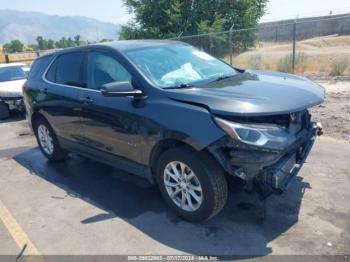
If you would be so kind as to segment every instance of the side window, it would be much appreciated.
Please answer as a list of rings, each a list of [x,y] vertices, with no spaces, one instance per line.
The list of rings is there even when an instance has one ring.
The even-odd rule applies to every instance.
[[[99,89],[102,85],[113,82],[122,82],[126,81],[131,82],[131,76],[123,66],[114,58],[106,54],[95,52],[89,53],[88,60],[87,72],[88,80],[87,87],[91,89]]]
[[[57,60],[55,60],[51,65],[47,73],[46,74],[46,79],[52,82],[56,82],[56,72],[57,64]]]
[[[28,80],[36,79],[37,80],[41,78],[43,73],[47,67],[50,62],[52,58],[52,56],[43,56],[45,57],[37,58],[32,65],[28,76]]]
[[[83,64],[83,57],[84,57],[83,53],[77,52],[76,53],[72,53],[60,55],[54,62],[51,66],[47,73],[46,78],[50,81],[59,84],[81,87],[86,87],[82,80]]]

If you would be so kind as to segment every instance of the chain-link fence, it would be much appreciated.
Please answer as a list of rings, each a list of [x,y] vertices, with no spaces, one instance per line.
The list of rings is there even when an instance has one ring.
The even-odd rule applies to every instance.
[[[350,14],[343,15],[303,19],[260,24],[258,28],[245,29],[189,36],[183,36],[176,39],[193,45],[240,68],[248,68],[278,71],[294,73],[305,75],[329,76],[346,75],[350,76]]]
[[[350,76],[350,14],[333,16],[312,18],[307,18],[296,20],[283,21],[260,24],[257,28],[253,28],[187,36],[181,36],[176,39],[193,45],[213,55],[222,59],[238,68],[247,68],[278,71],[288,72],[305,75],[327,76],[331,75],[335,76],[342,75]],[[30,64],[35,58],[47,52],[52,52],[56,50],[49,50],[47,51],[18,53],[14,54],[0,54],[0,63],[18,62],[22,61]]]

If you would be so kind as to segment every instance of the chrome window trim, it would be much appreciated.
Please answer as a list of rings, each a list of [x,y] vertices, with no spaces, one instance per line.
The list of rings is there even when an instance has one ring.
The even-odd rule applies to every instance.
[[[46,79],[47,72],[48,72],[52,65],[60,55],[56,55],[53,59],[49,64],[45,70],[42,76],[42,80],[47,83],[63,87],[73,88],[77,89],[84,90],[92,91],[100,93],[100,90],[98,90],[87,88],[73,86],[69,85],[61,84],[49,81],[50,80]],[[65,53],[68,54],[70,53]]]

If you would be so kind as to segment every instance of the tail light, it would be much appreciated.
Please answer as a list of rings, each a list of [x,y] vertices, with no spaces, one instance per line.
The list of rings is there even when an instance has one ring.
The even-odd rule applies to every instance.
[[[22,88],[22,94],[24,95],[26,91],[26,83],[27,82],[23,83]]]

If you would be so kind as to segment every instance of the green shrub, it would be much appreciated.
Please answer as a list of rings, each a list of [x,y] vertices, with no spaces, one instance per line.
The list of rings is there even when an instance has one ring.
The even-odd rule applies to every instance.
[[[280,59],[277,65],[277,70],[281,72],[285,72],[290,73],[292,72],[292,68],[293,54],[288,54]],[[303,72],[305,70],[308,57],[305,53],[300,52],[295,54],[295,71]]]
[[[248,67],[252,69],[261,69],[261,64],[262,60],[261,55],[254,55],[250,56],[250,57],[248,61]]]
[[[332,61],[331,66],[331,70],[330,75],[333,76],[338,76],[343,74],[347,68],[349,64],[349,61],[343,58],[341,59],[336,59]]]

